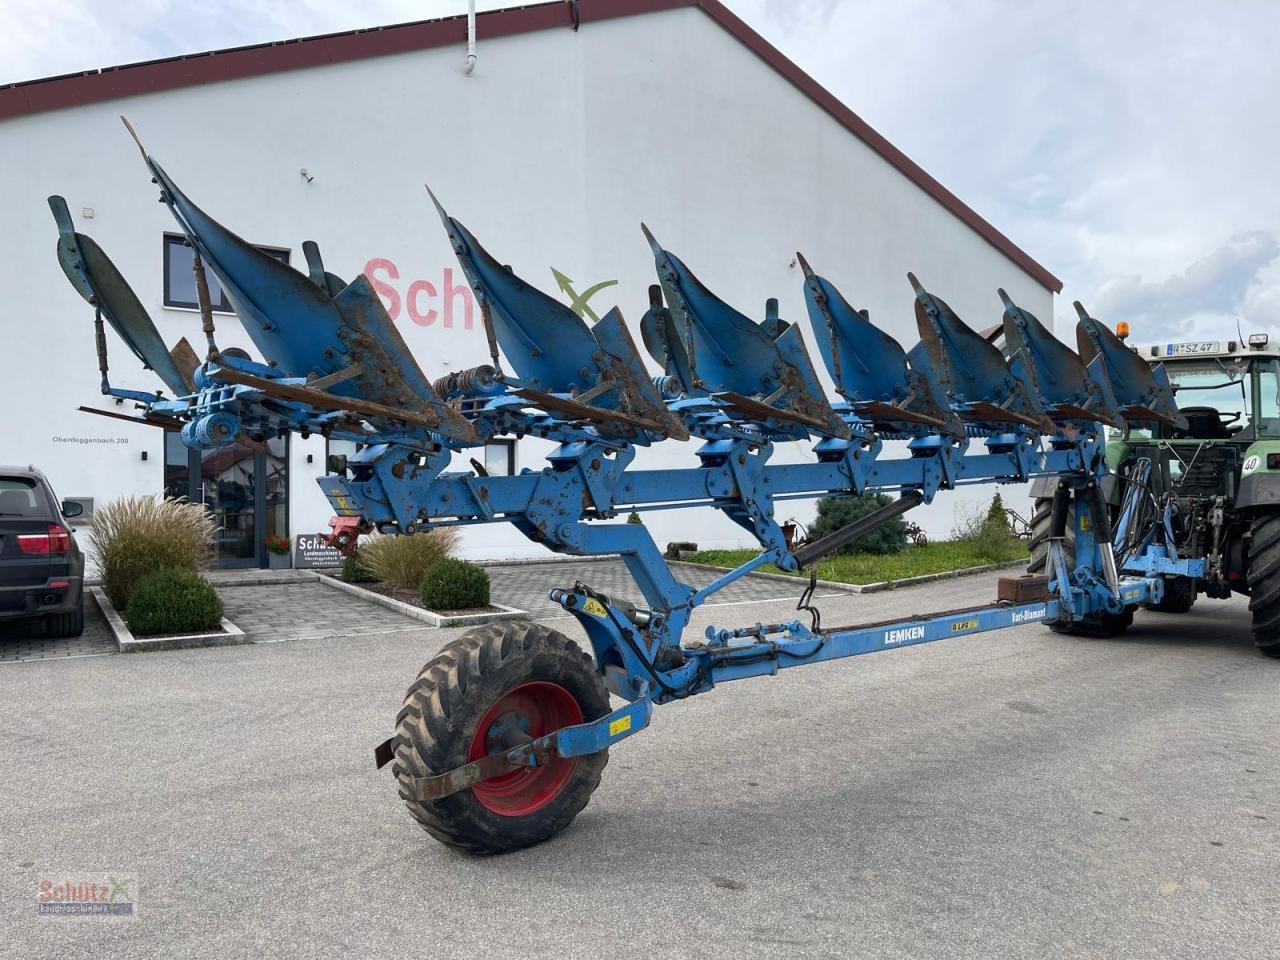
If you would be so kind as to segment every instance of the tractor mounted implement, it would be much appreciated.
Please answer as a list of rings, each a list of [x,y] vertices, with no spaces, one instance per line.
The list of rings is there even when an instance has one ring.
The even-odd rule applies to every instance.
[[[1162,367],[1141,361],[1112,332],[1082,311],[1077,354],[1002,291],[1003,348],[978,334],[918,278],[908,275],[920,341],[906,350],[799,256],[809,328],[783,320],[773,299],[758,323],[716,295],[645,226],[657,277],[638,328],[655,376],[617,308],[591,324],[511,271],[430,195],[482,313],[491,362],[432,381],[419,367],[365,276],[346,281],[327,270],[315,243],[305,243],[307,274],[258,251],[200,209],[145,149],[147,171],[193,249],[206,343],[198,352],[184,341],[169,350],[142,305],[100,246],[76,230],[61,197],[49,198],[59,232],[58,257],[73,287],[93,306],[103,393],[136,405],[138,422],[179,430],[185,444],[202,449],[262,441],[289,431],[355,441],[364,446],[318,482],[334,510],[330,541],[349,552],[366,533],[410,534],[440,526],[504,523],[555,552],[577,556],[620,555],[644,602],[638,605],[581,582],[551,586],[549,597],[580,622],[591,650],[540,624],[483,626],[449,642],[411,683],[391,738],[375,750],[379,766],[389,762],[409,811],[433,837],[464,850],[485,854],[533,844],[563,829],[586,804],[614,744],[645,729],[655,707],[711,691],[721,684],[822,662],[1036,622],[1061,631],[1108,634],[1123,630],[1139,605],[1162,603],[1169,579],[1205,577],[1205,559],[1178,554],[1172,505],[1143,493],[1152,460],[1138,457],[1126,497],[1114,504],[1104,428],[1161,432],[1187,429]],[[728,585],[768,563],[795,572],[886,521],[963,484],[1033,482],[1047,492],[1039,574],[1001,580],[998,598],[980,606],[888,622],[828,626],[812,603],[813,573],[790,621],[710,628],[695,638],[688,628],[692,611]],[[680,581],[643,525],[610,522],[625,514],[695,506],[721,511],[761,545],[758,556],[700,589]],[[777,516],[784,501],[860,494],[869,489],[897,494],[888,507],[820,540],[801,542]],[[510,477],[450,469],[452,457],[501,436],[552,441],[545,467]],[[117,388],[109,379],[104,321],[164,385],[164,391]],[[214,274],[260,357],[218,348],[204,270]],[[690,443],[690,466],[665,469],[633,469],[637,448],[670,441]],[[777,443],[806,444],[805,463],[771,463]],[[804,341],[811,336],[836,394],[829,397]],[[900,441],[904,456],[885,456],[885,440]]]

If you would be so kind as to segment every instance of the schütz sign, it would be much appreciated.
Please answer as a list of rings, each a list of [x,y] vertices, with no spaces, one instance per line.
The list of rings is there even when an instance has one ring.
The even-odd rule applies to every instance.
[[[336,549],[326,544],[320,534],[300,534],[295,536],[293,546],[293,569],[302,569],[341,567],[343,558]]]

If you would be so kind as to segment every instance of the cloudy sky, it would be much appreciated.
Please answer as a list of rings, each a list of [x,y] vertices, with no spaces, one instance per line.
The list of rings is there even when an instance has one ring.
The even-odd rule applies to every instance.
[[[1137,340],[1221,334],[1235,329],[1280,331],[1280,111],[1279,2],[1275,0],[1073,0],[726,0],[726,4],[920,164],[1065,281],[1057,312],[1064,319],[1078,297],[1103,319],[1131,319]],[[456,13],[466,9],[463,0],[292,0],[288,3],[232,0],[0,0],[0,84],[138,60]],[[480,10],[504,5],[480,0]]]

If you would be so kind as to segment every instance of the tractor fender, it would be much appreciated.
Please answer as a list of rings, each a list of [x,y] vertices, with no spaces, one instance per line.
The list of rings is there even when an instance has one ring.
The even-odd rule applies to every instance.
[[[1268,473],[1256,473],[1242,477],[1238,488],[1235,505],[1236,509],[1243,510],[1280,507],[1280,472],[1270,472]]]
[[[1058,474],[1038,476],[1031,483],[1029,494],[1031,498],[1038,499],[1052,498],[1059,482]]]
[[[1268,454],[1275,455],[1280,454],[1280,440],[1254,442],[1246,449],[1241,468],[1241,476],[1235,500],[1235,508],[1241,510],[1275,508],[1280,506],[1280,468],[1268,468]]]

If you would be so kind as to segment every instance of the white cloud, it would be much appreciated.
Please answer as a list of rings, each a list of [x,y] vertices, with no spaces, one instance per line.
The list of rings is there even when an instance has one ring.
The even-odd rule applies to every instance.
[[[1255,231],[1235,235],[1211,253],[1191,263],[1183,270],[1160,281],[1144,282],[1139,276],[1113,277],[1100,288],[1094,304],[1099,316],[1109,321],[1128,320],[1139,339],[1161,340],[1190,335],[1209,334],[1216,323],[1216,335],[1235,331],[1236,322],[1250,304],[1250,322],[1267,322],[1263,317],[1280,303],[1280,290],[1263,272],[1280,258],[1280,241],[1272,231]]]

